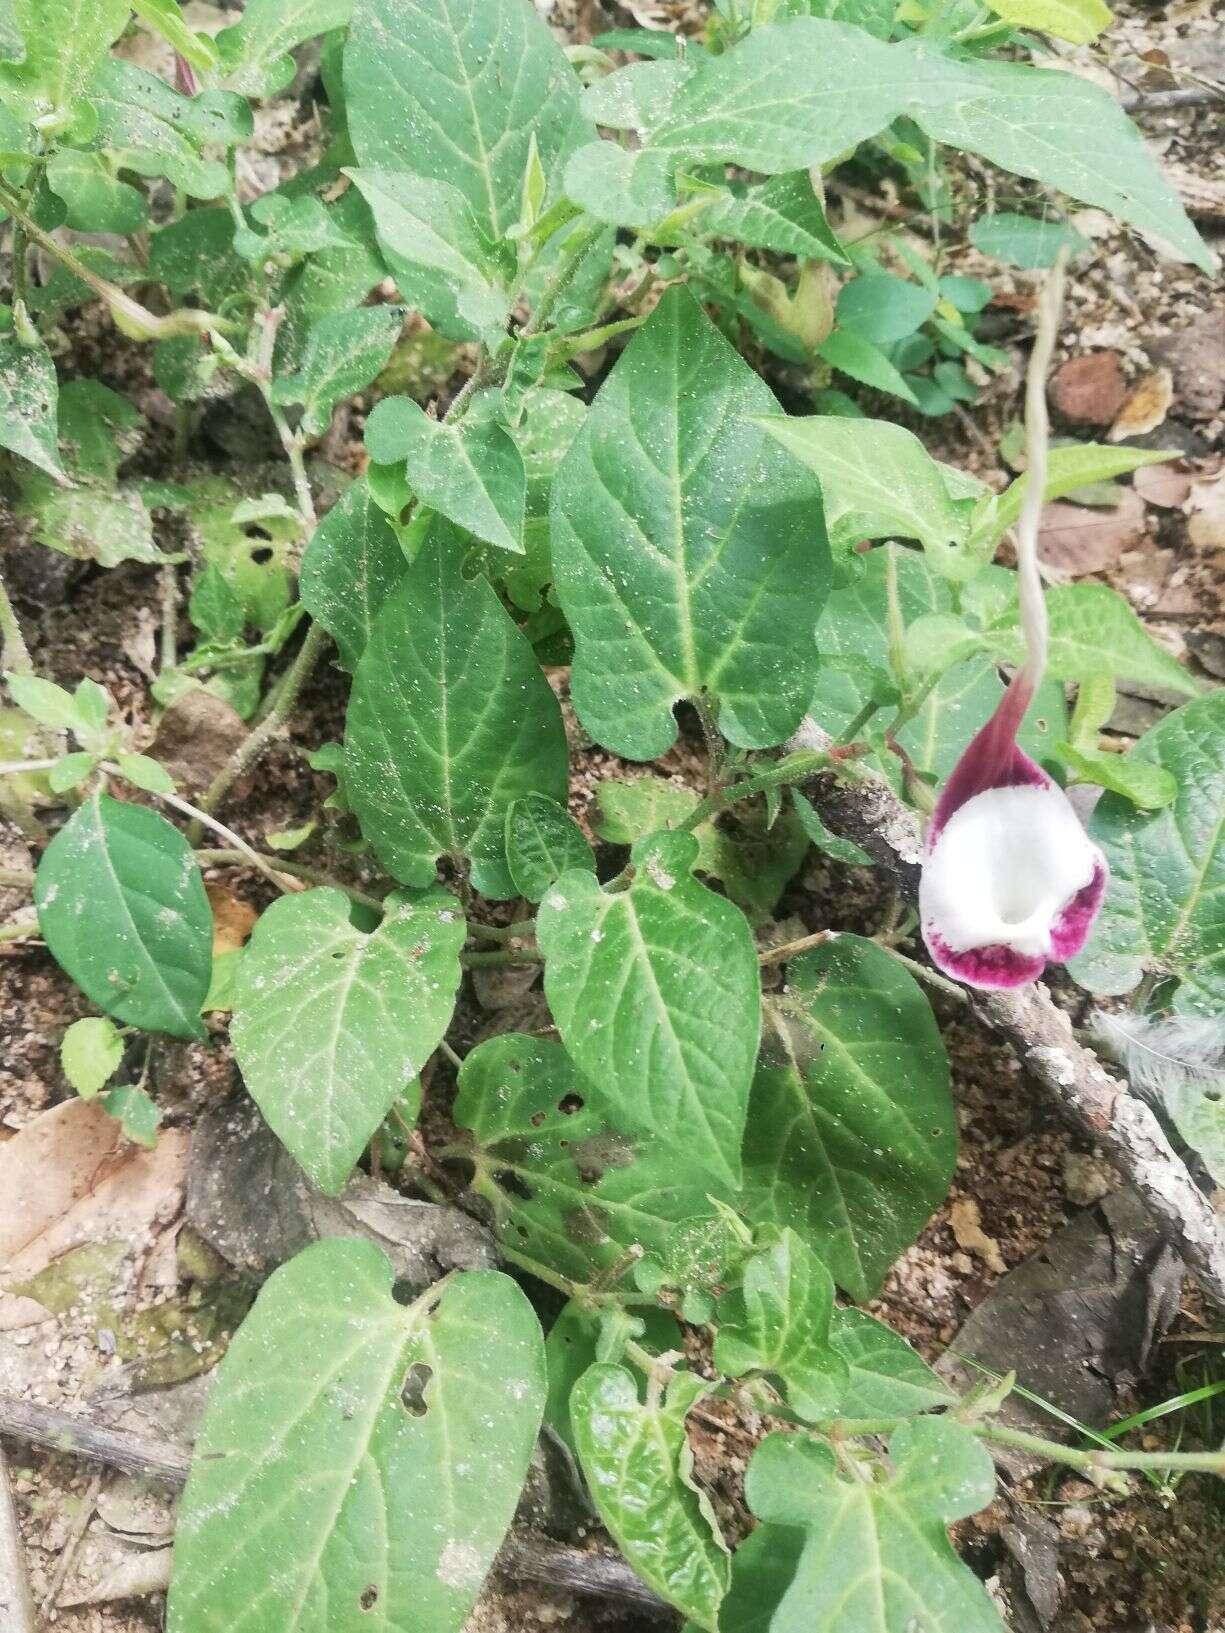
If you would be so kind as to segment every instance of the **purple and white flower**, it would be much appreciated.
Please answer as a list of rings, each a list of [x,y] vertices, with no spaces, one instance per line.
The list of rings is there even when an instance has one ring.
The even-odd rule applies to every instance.
[[[1015,988],[1040,978],[1048,961],[1064,962],[1082,949],[1103,899],[1109,871],[1103,854],[1091,841],[1064,791],[1017,744],[1018,731],[1047,666],[1048,622],[1037,556],[1037,535],[1045,481],[1048,435],[1045,386],[1062,292],[1062,264],[1049,281],[1027,383],[1027,481],[1016,533],[1020,617],[1027,654],[992,717],[965,749],[939,797],[927,835],[919,894],[921,932],[935,964],[947,974],[979,988]]]

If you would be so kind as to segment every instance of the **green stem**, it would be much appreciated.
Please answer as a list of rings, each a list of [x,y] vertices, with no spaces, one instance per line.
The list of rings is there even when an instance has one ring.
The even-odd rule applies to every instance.
[[[469,932],[477,939],[496,942],[503,942],[516,939],[528,940],[534,935],[536,926],[535,917],[516,921],[504,926],[488,925],[469,921]]]
[[[268,868],[317,885],[340,890],[356,902],[374,911],[382,913],[386,908],[383,901],[357,887],[335,878],[318,869],[277,857],[232,848],[196,849],[195,855],[201,867],[215,867],[238,866],[246,868],[254,866],[251,857],[256,854]]]
[[[465,967],[526,966],[538,965],[543,962],[542,955],[537,951],[525,948],[517,951],[511,949],[465,952],[460,957]]]
[[[25,237],[56,258],[75,276],[103,300],[115,318],[121,320],[127,331],[145,340],[157,340],[183,335],[233,330],[234,325],[209,312],[182,308],[163,317],[153,313],[129,296],[120,288],[94,271],[48,233],[44,232],[23,209],[17,196],[0,182],[0,202],[13,218],[15,230],[19,225]]]
[[[40,933],[39,925],[36,920],[8,925],[0,925],[0,943],[8,943],[37,938]]]
[[[880,705],[876,701],[869,699],[839,735],[836,739],[836,745],[841,745],[856,741],[858,735],[880,709]]]
[[[548,284],[530,320],[520,332],[520,338],[531,337],[541,332],[549,321],[562,296],[573,280],[590,250],[605,231],[603,224],[593,223],[584,229],[573,247]]]
[[[0,868],[0,887],[23,888],[32,888],[35,880],[35,873],[30,870],[5,868]]]
[[[1045,1459],[1090,1473],[1107,1470],[1124,1472],[1171,1471],[1212,1473],[1225,1478],[1225,1450],[1206,1452],[1185,1452],[1163,1451],[1147,1452],[1083,1450],[1066,1446],[1027,1432],[988,1422],[968,1425],[982,1438],[1031,1452]]]
[[[766,967],[787,961],[805,951],[823,944],[830,938],[831,932],[826,929],[783,944],[769,948],[758,954],[759,966]]]
[[[214,811],[237,780],[243,776],[280,732],[295,706],[303,687],[327,648],[330,638],[320,625],[311,622],[301,646],[277,691],[274,705],[239,746],[229,761],[215,777],[200,802],[201,810],[207,813]],[[199,834],[194,824],[189,836],[193,844],[198,843]]]

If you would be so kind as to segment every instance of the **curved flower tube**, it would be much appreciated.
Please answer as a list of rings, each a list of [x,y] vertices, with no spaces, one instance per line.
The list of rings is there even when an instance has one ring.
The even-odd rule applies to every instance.
[[[1045,383],[1061,299],[1062,265],[1049,285],[1027,381],[1027,484],[1017,534],[1020,610],[1027,655],[991,718],[965,749],[939,797],[927,837],[919,891],[921,931],[934,963],[945,973],[979,988],[1014,988],[1040,978],[1048,960],[1065,961],[1082,949],[1101,904],[1108,876],[1103,853],[1091,842],[1065,793],[1017,744],[1017,733],[1046,667],[1047,617],[1037,559],[1037,532],[1045,478],[1047,438]]]

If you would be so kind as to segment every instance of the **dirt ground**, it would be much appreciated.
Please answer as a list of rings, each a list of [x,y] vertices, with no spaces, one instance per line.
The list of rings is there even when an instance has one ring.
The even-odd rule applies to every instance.
[[[1172,396],[1163,423],[1140,441],[1183,449],[1188,461],[1168,481],[1130,490],[1119,509],[1057,519],[1045,545],[1054,579],[1098,575],[1125,592],[1156,638],[1207,678],[1225,676],[1225,537],[1218,494],[1225,386],[1225,325],[1218,288],[1087,210],[1072,217],[1099,253],[1071,285],[1059,361],[1110,353],[1127,388],[1167,368]],[[1070,1633],[1206,1633],[1225,1627],[1225,1573],[1219,1548],[1224,1500],[1204,1482],[1185,1480],[1175,1495],[1143,1483],[1127,1498],[1108,1497],[1078,1480],[1046,1474],[1021,1483],[960,1531],[968,1559],[1008,1601],[1014,1627]],[[1116,1186],[1108,1165],[1055,1121],[1008,1051],[939,999],[963,1142],[951,1195],[871,1306],[934,1362],[1000,1279]],[[0,546],[40,672],[70,685],[87,673],[104,684],[136,727],[152,738],[145,659],[160,616],[157,573],[129,565],[103,575],[23,543],[16,522],[0,516]],[[35,1452],[16,1440],[6,1443],[35,1598],[42,1601],[68,1557],[66,1600],[95,1592],[120,1565],[154,1582],[171,1523],[169,1504],[69,1456]],[[0,944],[0,1142],[72,1095],[57,1062],[60,1036],[87,1006],[36,940]],[[111,1422],[173,1434],[158,1390],[144,1409],[121,1360],[100,1341],[96,1315],[78,1305],[57,1319],[0,1331],[0,1391],[67,1408],[103,1401]],[[1000,484],[1007,475],[997,449],[1019,409],[1020,372],[1033,318],[1031,281],[979,256],[954,234],[947,269],[985,277],[996,292],[982,336],[1013,355],[1013,371],[989,383],[970,413],[915,424],[935,454]],[[1127,9],[1090,71],[1122,95],[1140,95],[1222,73],[1225,21],[1202,0]],[[253,844],[316,813],[333,784],[306,764],[306,753],[341,734],[345,685],[330,667],[308,689],[288,740],[230,800],[225,816]],[[74,320],[61,368],[97,377],[131,396],[152,426],[132,469],[171,478],[171,413],[148,373],[148,358],[89,312]],[[1225,225],[1219,108],[1139,114],[1143,128],[1211,236]],[[1225,1375],[1220,1321],[1189,1292],[1147,1357],[1147,1373],[1114,1404],[1120,1414]],[[497,1584],[475,1615],[472,1633],[658,1628],[658,1618],[540,1584]],[[778,910],[806,924],[875,932],[889,906],[871,880],[812,854]],[[234,1087],[233,1063],[222,1031],[207,1043],[165,1050],[154,1077],[167,1128],[186,1128]],[[711,1409],[695,1420],[697,1466],[732,1525],[743,1523],[738,1480],[761,1426]],[[629,21],[682,23],[696,8],[687,1],[537,0],[541,10],[572,41]],[[49,1612],[48,1624],[69,1633],[128,1633],[161,1627],[162,1598],[154,1593]],[[336,849],[341,829],[332,817],[295,857],[360,880],[360,862]],[[237,474],[228,411],[197,429],[191,456]],[[593,783],[622,769],[609,755],[576,741],[575,807],[581,816]],[[1124,691],[1113,725],[1123,738],[1145,729],[1172,700]],[[879,224],[863,194],[831,188],[831,209],[852,232]],[[256,908],[269,899],[260,876],[228,870],[215,879]],[[356,417],[335,429],[326,448],[333,463],[353,464],[361,423]],[[150,1307],[166,1291],[148,1271],[158,1244],[128,1290],[130,1310]],[[784,365],[765,365],[789,407],[804,411],[800,382]],[[31,865],[22,835],[0,824],[0,864]],[[682,782],[696,776],[697,750],[683,743],[664,768]],[[1084,439],[1103,436],[1118,404],[1096,420],[1064,421],[1061,428]],[[1208,1405],[1187,1432],[1222,1438],[1225,1420]],[[959,181],[968,194],[990,195],[994,180],[970,165]],[[204,1385],[179,1384],[181,1422],[188,1425]],[[292,153],[299,132],[293,118],[281,118],[277,148]],[[17,895],[0,890],[0,919],[27,911]],[[444,1114],[449,1074],[440,1070],[430,1090]],[[1048,1553],[1022,1543],[1031,1523],[1042,1530]],[[930,251],[932,225],[921,216],[909,224]],[[174,1218],[157,1221],[158,1242],[175,1238]]]

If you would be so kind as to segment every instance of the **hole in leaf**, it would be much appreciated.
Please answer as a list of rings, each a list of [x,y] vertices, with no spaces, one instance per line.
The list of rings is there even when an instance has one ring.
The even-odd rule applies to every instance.
[[[1204,1097],[1207,1102],[1215,1104],[1221,1102],[1223,1095],[1223,1091],[1218,1088],[1210,1088],[1205,1090]]]
[[[270,546],[263,546],[253,550],[250,554],[250,558],[253,563],[259,565],[264,565],[271,561],[273,557],[273,552]]]
[[[431,1379],[433,1370],[427,1363],[415,1362],[409,1367],[401,1387],[400,1396],[402,1405],[411,1416],[419,1418],[427,1414],[429,1407],[425,1399],[425,1392]]]
[[[365,1588],[359,1597],[359,1606],[362,1611],[369,1611],[373,1609],[378,1599],[378,1589],[372,1585]]]
[[[530,1116],[529,1121],[532,1126],[537,1128],[545,1124],[546,1118],[544,1111],[537,1111]]]
[[[581,1096],[573,1092],[565,1094],[558,1103],[557,1109],[565,1115],[570,1116],[582,1109],[584,1102]]]
[[[524,1201],[531,1201],[534,1193],[522,1180],[517,1174],[509,1170],[503,1170],[494,1175],[495,1181],[503,1191]]]
[[[415,1285],[406,1278],[397,1278],[392,1287],[391,1293],[394,1301],[403,1306],[411,1305],[419,1295],[421,1289],[419,1285]]]

